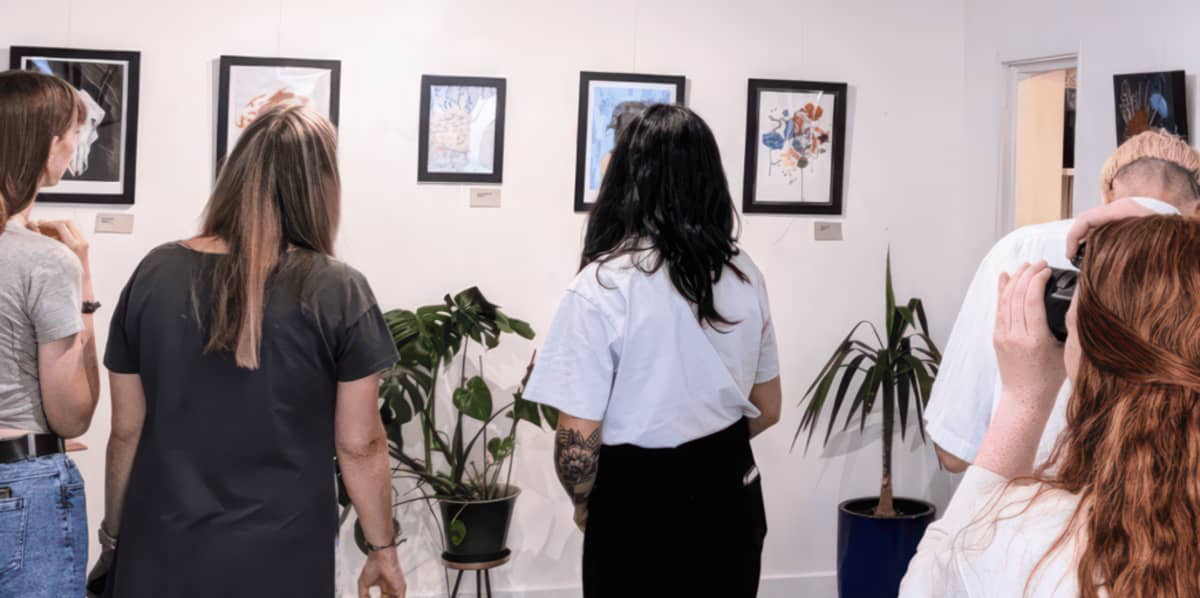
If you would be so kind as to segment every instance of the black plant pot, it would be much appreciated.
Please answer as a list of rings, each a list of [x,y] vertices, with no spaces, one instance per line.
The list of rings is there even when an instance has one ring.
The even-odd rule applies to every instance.
[[[455,563],[478,563],[498,560],[508,555],[507,538],[516,499],[520,493],[520,488],[510,486],[508,496],[487,501],[464,501],[449,499],[439,499],[443,522],[446,550],[442,558]]]
[[[936,507],[925,501],[895,497],[894,504],[898,515],[894,518],[874,517],[873,511],[878,502],[878,497],[847,500],[839,505],[837,558],[838,572],[838,594],[840,598],[887,598],[897,596],[900,583],[927,527],[935,519]]]

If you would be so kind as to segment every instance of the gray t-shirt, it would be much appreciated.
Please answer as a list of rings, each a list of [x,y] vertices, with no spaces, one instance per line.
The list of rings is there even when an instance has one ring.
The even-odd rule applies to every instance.
[[[64,244],[9,222],[0,236],[0,428],[17,428],[41,433],[50,432],[43,409],[38,366],[38,346],[75,335],[82,330],[82,268],[78,259]]]

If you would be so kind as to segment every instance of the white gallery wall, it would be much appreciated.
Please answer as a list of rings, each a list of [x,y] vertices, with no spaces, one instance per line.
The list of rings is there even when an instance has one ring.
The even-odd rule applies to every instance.
[[[1171,8],[1190,19],[1145,9],[1126,15],[1096,13],[1092,2],[918,0],[819,2],[811,0],[613,0],[602,4],[559,0],[342,0],[209,0],[201,3],[154,0],[0,0],[0,45],[37,45],[142,51],[137,204],[130,208],[43,207],[37,217],[71,217],[91,231],[97,211],[127,211],[137,218],[133,235],[96,235],[92,251],[99,298],[110,308],[137,261],[155,245],[194,234],[212,179],[215,121],[215,62],[221,54],[342,59],[340,152],[345,193],[339,255],[367,274],[384,309],[438,302],[442,295],[476,284],[495,302],[544,333],[576,265],[584,218],[572,212],[578,79],[579,70],[681,74],[689,78],[689,104],[709,121],[719,140],[735,201],[741,201],[747,77],[849,82],[845,192],[844,242],[814,242],[812,217],[744,216],[743,245],[766,273],[780,342],[786,407],[782,424],[754,442],[764,479],[770,531],[765,550],[763,596],[834,596],[837,503],[878,491],[878,435],[849,436],[806,454],[788,449],[801,413],[794,406],[832,348],[855,321],[882,318],[884,255],[891,246],[898,296],[924,298],[937,341],[943,343],[977,261],[995,238],[1003,122],[1004,60],[1080,51],[1078,180],[1091,182],[1114,144],[1110,74],[1115,71],[1200,68],[1200,42],[1190,41],[1200,8]],[[505,169],[501,209],[469,209],[466,187],[416,184],[419,77],[423,74],[498,76],[508,81]],[[494,576],[499,595],[540,597],[577,596],[581,539],[551,468],[552,434],[527,429],[521,434],[515,480],[523,488],[510,540],[517,557]],[[932,499],[944,507],[953,480],[937,472],[931,450],[909,439],[896,464],[897,493]],[[402,555],[415,596],[443,592],[434,542],[412,527]],[[103,447],[110,427],[105,397],[85,439],[92,449],[77,456],[88,482],[92,527],[102,516]],[[538,341],[508,340],[487,359],[488,378],[502,386],[515,384]],[[1076,206],[1084,209],[1098,201],[1081,181]],[[349,548],[345,576],[360,562]],[[97,319],[103,344],[109,311]]]
[[[1196,95],[1196,77],[1200,70],[1200,40],[1195,31],[1200,21],[1200,3],[1176,0],[1153,3],[1138,9],[1129,3],[1116,0],[1061,0],[1053,2],[1030,0],[971,0],[966,3],[966,54],[968,174],[971,187],[999,200],[1005,168],[1006,139],[1008,134],[1007,106],[1010,96],[1006,63],[1069,55],[1078,56],[1075,184],[1074,207],[1076,213],[1100,205],[1099,174],[1106,157],[1117,147],[1114,111],[1113,75],[1139,72],[1186,70],[1192,144],[1199,138],[1195,128],[1200,125],[1200,99]]]

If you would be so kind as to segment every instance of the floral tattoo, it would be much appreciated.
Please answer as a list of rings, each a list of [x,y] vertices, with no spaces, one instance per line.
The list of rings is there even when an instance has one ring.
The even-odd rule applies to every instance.
[[[555,457],[556,469],[560,482],[571,498],[574,504],[581,505],[586,503],[594,482],[598,468],[599,452],[601,444],[601,433],[599,428],[586,438],[577,429],[563,428],[558,431],[556,438]]]

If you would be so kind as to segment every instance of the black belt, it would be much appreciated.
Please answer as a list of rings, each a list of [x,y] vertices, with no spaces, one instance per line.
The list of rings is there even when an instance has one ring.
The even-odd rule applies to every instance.
[[[8,439],[0,440],[0,464],[17,462],[66,452],[64,441],[55,434],[29,434],[24,436]]]

